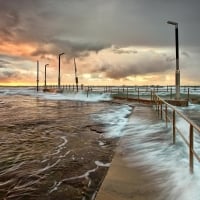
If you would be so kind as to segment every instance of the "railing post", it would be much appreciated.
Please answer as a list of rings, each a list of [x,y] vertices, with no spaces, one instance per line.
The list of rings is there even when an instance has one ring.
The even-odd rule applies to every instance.
[[[161,120],[163,117],[162,106],[162,102],[160,100],[160,105],[161,109],[160,107],[161,111]]]
[[[170,88],[170,99],[172,99],[172,88]]]
[[[187,97],[189,102],[190,96],[190,89],[188,87],[188,92]]]
[[[139,92],[139,87],[138,89],[138,102],[140,97]]]
[[[168,126],[168,120],[167,115],[168,117],[168,111],[167,104],[165,104],[165,115],[166,127]]]
[[[190,137],[189,135],[190,139],[190,145],[189,149],[190,153],[189,151],[190,161],[190,173],[193,173],[193,127],[190,123]]]
[[[175,144],[176,140],[176,121],[175,110],[173,110],[173,144]]]
[[[155,108],[157,112],[157,101],[155,93],[153,99],[154,97]]]
[[[89,95],[89,87],[88,85],[87,94],[87,98]]]
[[[160,108],[160,100],[158,98],[158,116],[159,118]]]
[[[128,86],[127,89],[127,100],[128,98],[128,94],[129,90],[128,92]]]
[[[159,103],[157,95],[156,97],[156,109],[158,112],[159,108]]]

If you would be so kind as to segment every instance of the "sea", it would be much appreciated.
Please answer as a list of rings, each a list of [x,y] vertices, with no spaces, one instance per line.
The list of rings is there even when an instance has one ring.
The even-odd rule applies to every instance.
[[[185,143],[180,137],[176,136],[176,145],[172,145],[172,128],[169,123],[167,127],[163,120],[152,120],[152,118],[147,116],[148,108],[127,103],[121,104],[107,103],[112,101],[111,94],[102,92],[96,93],[75,92],[53,93],[45,93],[41,91],[37,92],[35,87],[0,87],[0,182],[0,194],[4,194],[4,190],[6,187],[5,199],[20,199],[16,192],[30,192],[34,184],[38,184],[41,179],[45,178],[40,174],[51,173],[51,168],[55,167],[62,159],[62,157],[70,153],[66,150],[62,156],[50,162],[50,157],[58,154],[64,149],[68,142],[68,138],[62,134],[61,126],[65,126],[65,131],[70,128],[74,130],[78,127],[80,128],[86,121],[90,120],[96,123],[101,124],[105,127],[104,138],[129,138],[124,141],[127,153],[124,158],[129,165],[148,166],[148,173],[155,174],[155,178],[159,174],[167,174],[167,178],[157,180],[158,184],[162,189],[166,200],[200,200],[200,163],[194,158],[194,172],[192,175],[189,170],[189,155],[188,148]],[[187,107],[182,107],[176,108],[200,126],[200,104],[191,104]],[[43,167],[34,171],[36,168],[32,167],[32,171],[26,176],[31,176],[32,181],[28,182],[20,179],[23,173],[21,166],[26,167],[37,165],[37,162],[43,163]],[[189,128],[187,122],[178,117],[177,122],[180,129],[187,135]],[[200,138],[197,132],[195,135],[195,149],[200,156]],[[56,190],[60,182],[49,185],[49,192]],[[96,161],[96,165],[107,165],[98,161]],[[50,154],[47,149],[54,149]],[[44,145],[48,140],[48,145],[44,147]],[[128,118],[132,112],[131,120]],[[16,179],[16,170],[18,178]],[[101,145],[100,141],[97,145]]]

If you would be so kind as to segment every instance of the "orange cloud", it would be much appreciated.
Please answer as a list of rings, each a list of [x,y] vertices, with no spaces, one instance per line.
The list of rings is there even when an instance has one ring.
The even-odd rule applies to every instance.
[[[37,46],[38,45],[33,44],[29,43],[31,44],[25,43],[17,43],[3,42],[1,46],[0,44],[0,52],[1,54],[5,54],[17,56],[22,56],[29,57],[30,60],[31,58],[30,56],[32,52],[34,52]]]

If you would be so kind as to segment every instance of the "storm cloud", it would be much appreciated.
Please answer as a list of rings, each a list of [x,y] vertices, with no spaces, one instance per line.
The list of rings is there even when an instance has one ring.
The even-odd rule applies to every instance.
[[[40,46],[30,55],[35,56],[45,57],[46,54],[50,54],[57,55],[59,51],[60,52],[65,52],[66,55],[68,59],[70,59],[74,57],[85,57],[89,55],[89,52],[95,52],[97,53],[103,49],[110,47],[110,45],[94,43],[89,43],[82,41],[75,41],[63,40],[55,39],[48,42],[50,43],[47,44],[40,44]]]
[[[198,0],[193,0],[189,1],[185,0],[168,1],[164,0],[113,0],[108,1],[102,0],[73,0],[41,0],[9,0],[11,1],[0,0],[0,15],[2,19],[0,23],[0,31],[1,35],[8,39],[12,40],[38,42],[45,42],[43,43],[53,42],[57,45],[56,41],[75,41],[75,43],[86,44],[85,49],[90,44],[98,43],[99,44],[117,44],[125,46],[128,45],[141,45],[145,46],[152,45],[157,46],[172,45],[171,37],[173,28],[166,24],[166,20],[174,20],[180,22],[180,34],[182,39],[181,43],[184,45],[199,45],[199,41],[198,37],[200,33],[199,23],[200,19],[199,11],[200,3]]]
[[[93,61],[86,61],[83,65],[86,69],[79,70],[94,73],[101,73],[106,77],[116,79],[125,78],[129,76],[165,72],[174,66],[174,27],[165,23],[170,20],[179,22],[179,35],[181,52],[180,56],[187,58],[190,62],[193,55],[188,49],[195,49],[195,54],[200,52],[200,42],[199,38],[200,32],[200,16],[199,12],[200,0],[123,0],[18,0],[0,0],[0,40],[1,44],[7,45],[8,53],[12,45],[27,44],[31,46],[30,50],[25,48],[30,55],[19,53],[20,60],[24,55],[24,63],[27,59],[38,60],[36,59],[47,60],[54,59],[54,65],[57,61],[57,54],[64,51],[65,64],[70,62],[73,57],[77,57],[77,59],[90,58],[91,53],[97,54],[101,57],[101,52],[108,51],[113,53],[112,57],[103,58],[103,62],[95,63]],[[167,49],[165,53],[154,53],[148,50],[145,53],[140,51],[140,47],[145,49],[152,48]],[[16,76],[14,64],[17,60],[12,60],[13,75],[9,70],[8,74],[3,73],[2,77]],[[9,64],[0,62],[1,69],[6,68]],[[198,64],[192,61],[190,68],[196,67]],[[172,48],[172,53],[167,50]],[[7,59],[6,54],[3,59]]]
[[[104,74],[105,77],[114,79],[118,79],[125,78],[129,76],[133,76],[150,74],[164,72],[169,71],[173,68],[175,59],[174,58],[170,58],[165,54],[155,52],[151,51],[138,51],[136,55],[133,56],[129,55],[125,61],[123,55],[121,59],[121,60],[111,62],[104,60],[101,64],[97,65],[93,68],[91,70],[92,73],[99,73],[97,72]],[[126,50],[124,53],[126,54]],[[136,58],[138,59],[133,59]]]

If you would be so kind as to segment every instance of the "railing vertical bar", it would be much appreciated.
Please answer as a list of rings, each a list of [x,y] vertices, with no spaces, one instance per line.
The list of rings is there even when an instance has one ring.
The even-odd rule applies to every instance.
[[[188,88],[188,92],[187,97],[189,102],[190,96],[190,88]]]
[[[173,144],[177,143],[176,142],[176,119],[175,110],[173,110]]]
[[[170,99],[172,99],[172,88],[170,88]]]
[[[167,104],[165,104],[165,115],[166,127],[168,126],[168,121],[167,117],[168,115],[168,111]]]
[[[194,170],[193,167],[193,127],[190,123],[190,137],[189,135],[190,139],[190,146],[189,150],[190,152],[189,151],[190,159],[190,172],[192,175]]]
[[[157,98],[156,95],[154,101],[155,99],[156,112],[158,109],[157,102]]]

